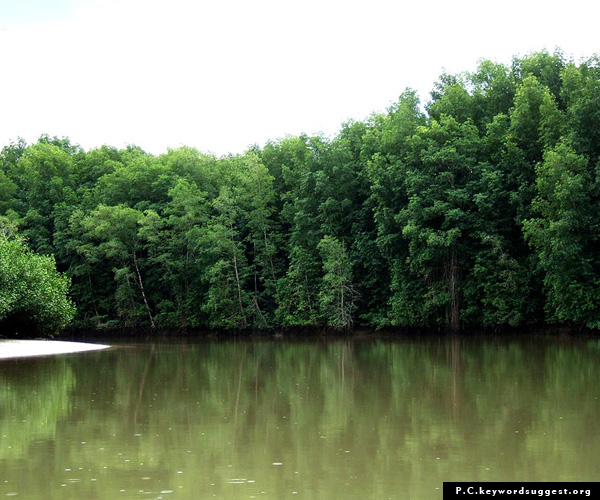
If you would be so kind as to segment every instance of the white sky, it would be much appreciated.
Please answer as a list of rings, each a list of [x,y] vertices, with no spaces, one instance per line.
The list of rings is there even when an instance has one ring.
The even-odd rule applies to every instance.
[[[87,150],[105,144],[121,147],[133,143],[154,154],[166,152],[167,148],[187,145],[218,154],[241,153],[250,145],[304,132],[334,135],[346,119],[362,120],[374,112],[384,111],[406,87],[413,87],[424,101],[441,71],[455,72],[473,70],[481,57],[509,64],[513,56],[558,47],[577,61],[598,52],[600,3],[587,0],[558,1],[554,0],[432,0],[428,2],[371,0],[0,0],[0,147],[21,136],[32,144],[42,133],[67,137]]]

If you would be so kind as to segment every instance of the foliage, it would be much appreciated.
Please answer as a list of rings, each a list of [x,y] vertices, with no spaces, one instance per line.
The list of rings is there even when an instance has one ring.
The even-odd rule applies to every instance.
[[[317,246],[323,262],[323,276],[321,289],[319,295],[319,301],[322,313],[328,326],[345,329],[351,327],[354,321],[353,315],[356,308],[357,294],[352,281],[352,267],[344,245],[335,238],[326,234]]]
[[[534,199],[533,210],[536,217],[525,221],[525,235],[536,250],[540,265],[545,272],[544,283],[547,289],[547,308],[549,319],[553,321],[582,323],[592,326],[600,326],[600,315],[598,309],[600,294],[598,276],[599,262],[594,244],[598,213],[592,206],[590,189],[592,182],[587,160],[581,155],[576,154],[568,143],[562,142],[544,155],[544,162],[537,166],[537,182],[538,196]]]
[[[155,157],[132,145],[122,150],[106,146],[86,152],[65,138],[43,136],[31,146],[21,139],[0,151],[0,216],[17,228],[34,251],[55,256],[57,268],[70,276],[79,324],[100,327],[120,325],[177,328],[269,328],[300,326],[436,327],[445,328],[518,326],[549,322],[599,328],[599,290],[600,192],[600,63],[597,56],[576,65],[561,53],[544,51],[513,59],[509,66],[483,59],[474,72],[440,75],[424,107],[415,92],[407,88],[386,112],[343,124],[336,137],[299,135],[253,147],[243,154],[216,157],[185,146]]]
[[[74,306],[68,297],[69,279],[56,271],[54,257],[37,255],[29,250],[20,236],[9,236],[0,231],[0,324],[6,332],[18,328],[25,328],[18,333],[30,334],[30,330],[47,333],[56,333],[66,326],[72,318],[75,311]]]

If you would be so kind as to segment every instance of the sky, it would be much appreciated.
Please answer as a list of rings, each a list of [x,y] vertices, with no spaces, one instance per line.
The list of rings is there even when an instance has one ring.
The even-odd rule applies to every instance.
[[[252,145],[303,133],[333,137],[347,120],[363,120],[375,112],[384,112],[408,86],[417,91],[424,103],[441,72],[474,71],[480,58],[509,64],[513,57],[558,47],[576,62],[598,53],[600,39],[597,28],[600,2],[540,0],[431,0],[427,2],[377,0],[0,0],[0,148],[21,137],[31,144],[42,134],[67,138],[87,150],[106,144],[120,148],[132,143],[155,155],[185,145],[218,155],[241,153]]]

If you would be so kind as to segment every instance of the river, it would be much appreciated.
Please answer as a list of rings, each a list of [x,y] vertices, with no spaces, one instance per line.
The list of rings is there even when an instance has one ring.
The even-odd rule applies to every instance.
[[[279,340],[118,343],[99,351],[0,361],[0,498],[12,497],[30,500],[198,499],[441,499],[443,481],[597,481],[600,476],[600,362],[600,341],[588,338],[555,338],[539,336],[518,338],[444,338],[389,340]]]

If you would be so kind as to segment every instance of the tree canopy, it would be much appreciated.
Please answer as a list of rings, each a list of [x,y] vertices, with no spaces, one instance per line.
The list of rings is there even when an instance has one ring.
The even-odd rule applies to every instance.
[[[17,227],[21,237],[1,240],[3,255],[37,262],[61,297],[66,293],[67,279],[49,271],[54,265],[71,280],[70,294],[77,305],[76,325],[97,327],[128,326],[158,328],[270,328],[303,326],[346,329],[354,325],[373,327],[416,327],[450,329],[557,324],[600,327],[600,221],[599,202],[600,60],[596,57],[576,63],[559,52],[540,52],[514,58],[510,66],[483,59],[474,72],[441,75],[425,103],[409,88],[385,112],[343,124],[336,137],[300,135],[249,148],[244,154],[216,157],[185,146],[155,157],[132,145],[122,150],[106,146],[86,152],[66,138],[41,137],[34,145],[21,140],[3,148],[0,154],[0,215]],[[35,300],[5,278],[0,290],[5,304]],[[72,312],[67,303],[56,302],[57,318],[57,329]],[[7,257],[3,257],[3,273],[8,273]],[[26,250],[22,237],[36,254]]]
[[[57,272],[54,257],[37,255],[29,250],[21,237],[15,236],[11,237],[0,230],[0,324],[5,329],[13,329],[20,333],[30,334],[32,331],[42,333],[56,333],[67,325],[75,313],[75,307],[67,295],[70,281],[66,276]]]

